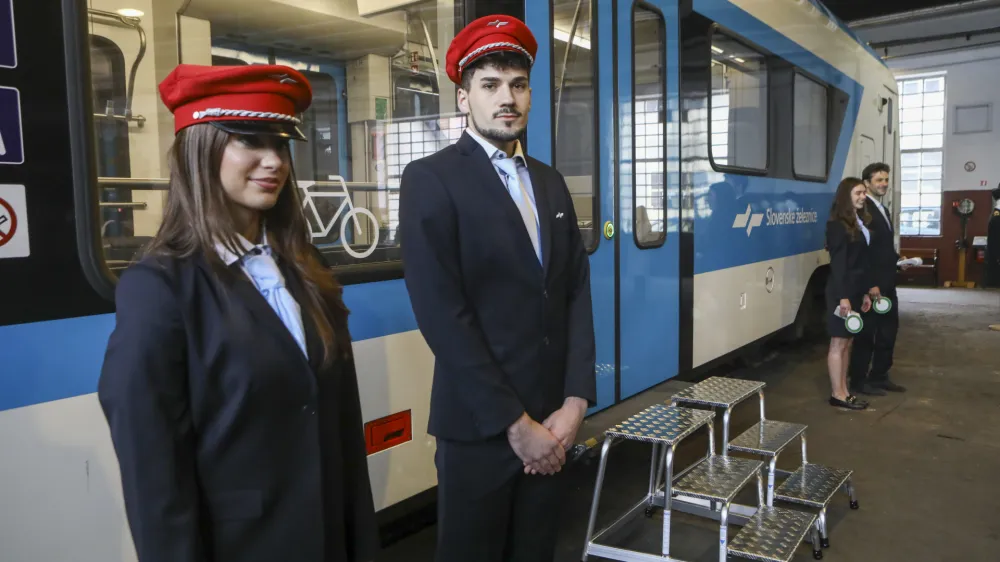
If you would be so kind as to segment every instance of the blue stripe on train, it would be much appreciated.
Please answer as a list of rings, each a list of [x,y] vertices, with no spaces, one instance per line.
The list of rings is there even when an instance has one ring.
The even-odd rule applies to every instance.
[[[864,90],[863,86],[827,62],[733,4],[727,0],[695,0],[694,9],[715,22],[845,92],[849,98],[827,181],[822,183],[708,172],[693,173],[694,191],[696,195],[695,230],[695,275],[821,250],[825,242],[825,225],[836,186],[844,176]],[[736,228],[750,206],[746,225]],[[697,209],[712,209],[711,215],[701,215]],[[847,175],[859,175],[861,170],[847,170]],[[748,228],[759,220],[759,226]]]
[[[96,392],[98,379],[108,338],[116,321],[113,314],[90,316],[0,327],[0,412],[7,410]],[[351,310],[350,328],[354,340],[359,341],[414,330],[417,326],[402,279],[369,284],[345,287],[345,302]]]

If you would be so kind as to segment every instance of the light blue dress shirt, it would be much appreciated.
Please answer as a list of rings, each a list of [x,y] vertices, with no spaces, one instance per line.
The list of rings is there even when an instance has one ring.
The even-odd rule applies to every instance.
[[[870,232],[868,228],[864,224],[860,216],[857,216],[857,223],[860,229],[863,233],[866,240],[866,244],[870,244]]]
[[[239,261],[241,269],[282,321],[308,359],[308,355],[300,306],[286,287],[285,280],[273,256],[271,248],[267,243],[266,230],[259,245],[252,244],[244,237],[237,234],[238,241],[246,252],[240,257],[220,243],[216,243],[216,251],[227,267]]]
[[[541,246],[541,233],[535,196],[525,158],[519,141],[515,141],[514,155],[510,157],[503,151],[493,145],[479,135],[471,127],[466,130],[474,140],[482,146],[511,197],[521,212],[526,229],[535,231],[535,235],[532,240],[537,259],[542,263]],[[507,181],[512,169],[516,169],[516,181]],[[526,212],[529,208],[534,218],[533,225]],[[521,185],[524,189],[522,193]]]

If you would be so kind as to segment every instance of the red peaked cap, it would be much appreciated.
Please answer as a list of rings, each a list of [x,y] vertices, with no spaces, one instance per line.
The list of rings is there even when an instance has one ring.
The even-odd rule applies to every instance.
[[[479,58],[488,54],[503,51],[516,52],[527,56],[529,64],[533,64],[537,48],[537,41],[528,27],[519,19],[505,15],[491,15],[476,19],[458,33],[449,46],[446,56],[446,70],[449,77],[455,84],[461,84],[462,71]]]
[[[188,126],[200,123],[212,123],[229,132],[247,134],[274,134],[279,136],[306,139],[297,126],[300,122],[297,116],[307,109],[312,101],[311,85],[303,74],[287,66],[276,65],[213,66],[180,64],[158,85],[161,99],[174,116],[176,133]]]

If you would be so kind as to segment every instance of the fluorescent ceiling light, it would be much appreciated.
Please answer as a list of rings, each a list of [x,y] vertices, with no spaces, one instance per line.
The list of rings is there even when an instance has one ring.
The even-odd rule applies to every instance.
[[[117,12],[118,14],[124,17],[136,18],[140,18],[145,14],[142,10],[128,8],[118,9]]]
[[[586,39],[578,35],[573,37],[573,44],[585,49],[590,50],[591,48],[591,43],[589,39]],[[569,33],[559,29],[553,29],[553,37],[558,40],[566,43],[569,39]]]
[[[713,45],[711,48],[714,53],[720,54],[724,53],[724,50],[718,47]]]

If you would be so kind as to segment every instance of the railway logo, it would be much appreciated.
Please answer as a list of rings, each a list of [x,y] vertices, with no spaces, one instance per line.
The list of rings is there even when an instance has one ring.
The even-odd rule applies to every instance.
[[[495,26],[499,28],[510,23],[506,21],[496,20],[487,24],[489,26]]]
[[[24,185],[6,185],[0,184],[0,259],[26,257],[30,255],[28,234],[27,215],[25,205],[25,198]]]
[[[763,213],[752,213],[749,203],[744,214],[737,214],[733,224],[733,228],[746,228],[747,236],[749,237],[753,229],[761,225],[764,215]]]
[[[815,211],[803,210],[775,211],[769,207],[764,213],[753,213],[750,205],[748,204],[746,212],[736,215],[733,225],[734,229],[745,229],[749,238],[753,229],[762,226],[778,226],[817,223],[819,214]]]

